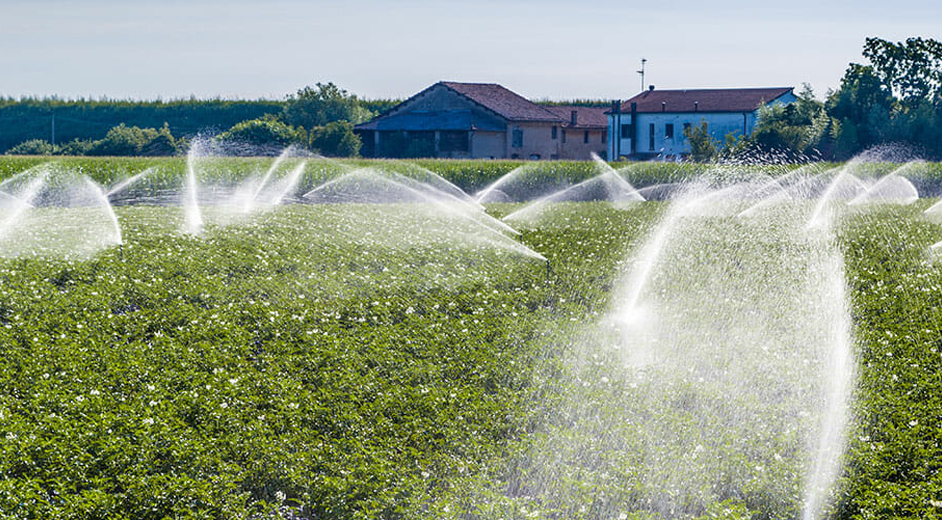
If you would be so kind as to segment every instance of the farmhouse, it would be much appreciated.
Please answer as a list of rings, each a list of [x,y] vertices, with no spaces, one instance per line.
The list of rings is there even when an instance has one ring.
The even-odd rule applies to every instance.
[[[361,154],[366,157],[389,157],[418,156],[447,158],[580,159],[588,159],[591,152],[604,153],[606,137],[605,109],[581,107],[542,107],[497,84],[446,82],[442,81],[429,87],[370,121],[356,126],[354,131],[362,138]]]
[[[792,87],[764,88],[675,90],[657,90],[652,86],[647,90],[622,103],[615,102],[608,112],[608,158],[648,159],[658,157],[669,159],[681,157],[690,153],[690,145],[685,136],[685,129],[706,123],[708,132],[712,137],[722,143],[727,134],[750,135],[755,125],[758,109],[765,105],[788,104],[797,100]]]

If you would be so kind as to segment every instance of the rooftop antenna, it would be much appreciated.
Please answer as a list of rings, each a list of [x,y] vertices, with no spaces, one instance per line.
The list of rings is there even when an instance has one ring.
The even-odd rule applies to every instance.
[[[644,78],[645,68],[645,64],[647,60],[643,57],[641,60],[641,69],[637,71],[636,71],[639,75],[640,73],[641,81],[641,91],[643,92],[645,89]]]

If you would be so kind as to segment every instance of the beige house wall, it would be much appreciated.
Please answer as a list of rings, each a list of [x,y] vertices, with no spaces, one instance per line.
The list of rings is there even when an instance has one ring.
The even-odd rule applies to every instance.
[[[507,157],[505,145],[506,143],[506,132],[493,132],[475,131],[471,133],[471,146],[470,155],[472,158],[489,159],[498,159]]]
[[[564,143],[561,139],[561,151],[560,158],[571,160],[590,160],[593,152],[601,157],[606,156],[607,142],[603,137],[608,133],[602,129],[565,129],[566,137]],[[586,130],[589,134],[588,143],[584,142]]]
[[[508,124],[506,135],[507,158],[528,159],[532,158],[541,160],[558,159],[560,155],[561,128],[558,123],[546,122],[535,123],[513,122]],[[516,128],[523,131],[522,147],[513,147],[513,132]],[[557,126],[557,139],[552,138],[552,126]]]

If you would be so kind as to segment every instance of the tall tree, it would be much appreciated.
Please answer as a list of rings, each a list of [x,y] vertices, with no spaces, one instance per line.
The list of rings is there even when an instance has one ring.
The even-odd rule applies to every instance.
[[[337,121],[344,121],[356,124],[367,120],[374,114],[362,106],[356,96],[330,82],[326,84],[317,83],[315,87],[306,86],[288,99],[283,112],[285,120],[289,125],[303,127],[309,130]]]
[[[942,99],[942,42],[918,37],[909,38],[903,42],[896,43],[875,37],[866,39],[863,54],[873,65],[873,71],[883,84],[889,87],[892,93],[905,103],[914,104],[924,101],[936,102]]]

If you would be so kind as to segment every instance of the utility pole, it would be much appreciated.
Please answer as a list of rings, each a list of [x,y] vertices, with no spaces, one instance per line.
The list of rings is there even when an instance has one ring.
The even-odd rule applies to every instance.
[[[645,89],[644,78],[645,68],[645,64],[647,60],[644,58],[642,58],[641,63],[641,69],[637,71],[636,71],[639,75],[640,73],[641,81],[641,91],[642,93]]]

